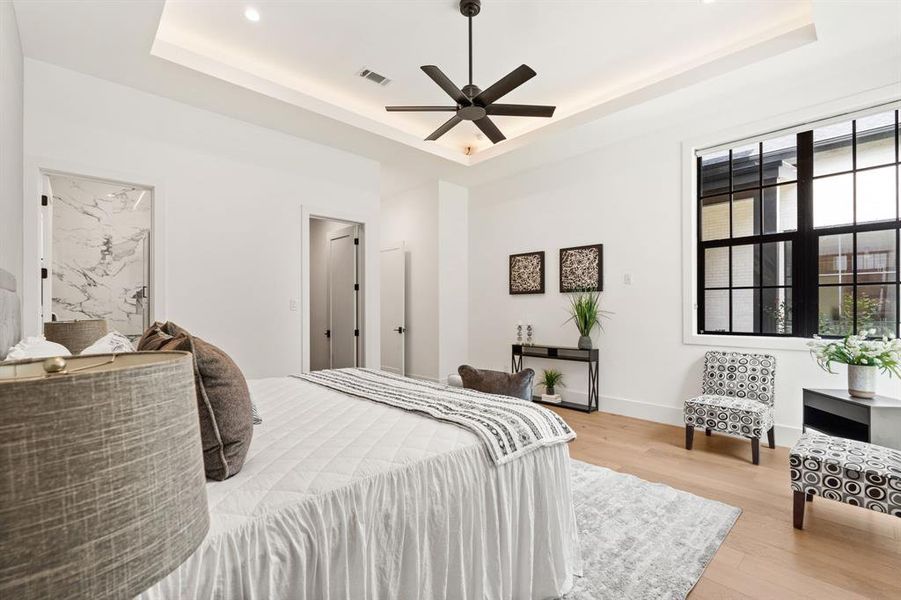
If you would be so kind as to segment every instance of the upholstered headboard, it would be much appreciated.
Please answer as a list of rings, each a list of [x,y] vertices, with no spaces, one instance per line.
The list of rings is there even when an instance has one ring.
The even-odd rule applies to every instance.
[[[21,322],[20,303],[16,291],[16,281],[12,274],[0,268],[0,360],[4,359],[9,348],[20,341],[21,331]]]

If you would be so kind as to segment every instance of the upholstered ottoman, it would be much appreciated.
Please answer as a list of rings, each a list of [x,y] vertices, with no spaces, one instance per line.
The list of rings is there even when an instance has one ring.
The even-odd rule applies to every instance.
[[[856,441],[810,432],[806,432],[792,449],[789,456],[792,489],[794,493],[794,528],[803,529],[805,501],[811,501],[817,496],[901,517],[901,451]]]

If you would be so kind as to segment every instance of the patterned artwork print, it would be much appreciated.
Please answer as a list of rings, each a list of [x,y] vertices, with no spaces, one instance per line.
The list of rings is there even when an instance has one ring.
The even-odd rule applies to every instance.
[[[560,249],[560,292],[586,291],[602,291],[602,244]]]
[[[538,252],[514,255],[509,256],[509,294],[523,294],[544,293],[544,252]]]
[[[806,432],[790,452],[790,466],[791,486],[793,490],[901,517],[901,451],[862,442]]]

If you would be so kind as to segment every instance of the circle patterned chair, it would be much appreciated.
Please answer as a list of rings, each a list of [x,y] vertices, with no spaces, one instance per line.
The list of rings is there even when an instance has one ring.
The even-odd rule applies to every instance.
[[[715,432],[745,437],[751,440],[753,465],[759,464],[759,442],[765,431],[768,437],[769,448],[775,448],[774,388],[775,384],[775,359],[772,355],[730,352],[708,351],[705,356],[705,364],[701,395],[686,401],[684,405],[685,448],[692,450],[694,427],[704,428],[708,436]]]

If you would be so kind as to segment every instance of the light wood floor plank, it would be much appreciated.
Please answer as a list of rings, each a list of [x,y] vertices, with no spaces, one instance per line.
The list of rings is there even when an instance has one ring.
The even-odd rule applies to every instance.
[[[705,436],[703,430],[696,430],[693,451],[683,449],[685,429],[606,413],[586,414],[555,408],[579,434],[570,449],[572,457],[740,507],[742,515],[691,594],[692,599],[740,600],[750,598],[773,599],[786,598],[854,599],[858,598],[901,599],[901,519],[818,498],[807,506],[804,531],[792,528],[792,501],[788,472],[788,448],[778,447],[774,451],[761,444],[761,465],[751,465],[749,441],[722,435]]]

